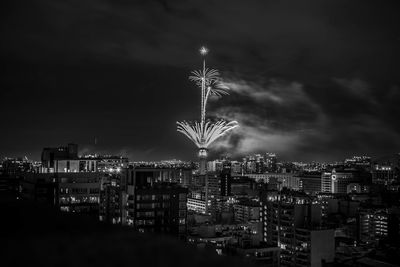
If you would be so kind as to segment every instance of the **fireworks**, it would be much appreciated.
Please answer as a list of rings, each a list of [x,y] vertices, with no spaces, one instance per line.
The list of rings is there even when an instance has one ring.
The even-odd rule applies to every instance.
[[[206,149],[217,139],[238,126],[238,124],[236,121],[228,122],[221,120],[215,123],[207,122],[203,124],[196,122],[192,125],[186,121],[182,122],[177,122],[178,128],[177,130],[185,135],[200,149]]]
[[[207,122],[205,120],[207,103],[210,95],[214,95],[220,97],[224,95],[228,95],[229,88],[225,85],[220,77],[219,71],[215,69],[210,69],[206,68],[205,59],[203,59],[203,66],[202,70],[198,70],[192,71],[189,80],[194,82],[201,90],[201,121],[199,122],[189,123],[185,121],[181,122],[177,122],[177,130],[189,138],[199,149],[199,156],[201,160],[200,173],[205,174],[206,167],[205,166],[205,160],[207,156],[207,148],[217,139],[223,136],[234,128],[238,127],[238,123],[236,121],[228,122],[221,120],[215,123]],[[199,50],[201,55],[205,57],[208,52],[207,47],[203,47]]]

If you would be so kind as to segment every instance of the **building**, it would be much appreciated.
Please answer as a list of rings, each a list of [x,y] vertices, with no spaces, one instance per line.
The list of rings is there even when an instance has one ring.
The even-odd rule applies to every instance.
[[[373,161],[372,168],[372,182],[378,184],[382,184],[388,186],[392,184],[398,184],[400,181],[400,153],[395,153],[397,154],[388,155],[377,159]]]
[[[266,183],[279,190],[286,188],[294,190],[299,190],[300,188],[300,178],[293,173],[265,173],[263,174],[245,174],[244,176],[254,179],[257,182],[264,181],[262,182]]]
[[[295,246],[293,254],[284,254],[284,257],[281,258],[281,265],[286,266],[306,266],[319,267],[324,266],[324,263],[333,263],[335,255],[335,244],[334,229],[308,229],[296,228],[294,242]]]
[[[93,155],[95,156],[87,155],[82,157],[83,159],[94,160],[96,161],[97,169],[97,171],[102,172],[118,172],[125,168],[127,168],[129,164],[129,162],[128,158],[119,156],[111,156],[107,155],[105,156],[101,156]]]
[[[311,195],[315,195],[321,192],[321,172],[305,172],[300,175],[299,174],[300,184],[300,190],[306,192],[306,193]]]
[[[259,154],[249,155],[244,158],[243,157],[242,166],[243,170],[242,168],[243,173],[248,174],[253,174],[258,173],[258,174],[270,172],[276,172],[277,170],[277,159],[275,154],[273,153],[266,153],[264,154]]]
[[[128,170],[127,183],[127,206],[128,210],[127,219],[127,224],[142,232],[151,232],[162,233],[172,235],[182,239],[186,239],[187,229],[187,199],[188,189],[182,187],[175,183],[167,181],[172,177],[167,174],[163,175],[156,170],[152,169],[133,168]]]
[[[99,206],[100,183],[104,173],[92,173],[26,173],[21,183],[22,191],[21,195],[23,199],[34,201],[57,207],[62,211],[69,212],[91,214],[89,215],[98,216]]]
[[[322,217],[321,206],[313,201],[309,196],[303,193],[294,191],[284,190],[280,192],[274,191],[267,191],[262,193],[261,198],[261,214],[263,240],[269,245],[281,248],[280,258],[282,266],[322,266],[322,262],[333,262],[335,253],[334,244],[334,231],[321,228],[321,221]]]
[[[0,175],[4,176],[15,177],[21,174],[28,172],[38,172],[38,169],[31,160],[30,162],[27,157],[22,157],[24,158],[6,158],[1,162],[0,169]]]
[[[127,173],[125,168],[122,172],[118,172],[108,173],[104,175],[101,181],[100,190],[99,216],[99,220],[112,224],[120,224],[125,225],[127,217],[127,211],[126,207],[127,203],[126,182]]]
[[[382,184],[387,186],[393,184],[397,179],[395,170],[392,166],[388,165],[381,165],[375,164],[372,170],[372,182],[376,184]]]
[[[371,183],[371,173],[356,169],[337,169],[333,168],[331,172],[326,172],[322,173],[321,180],[321,192],[340,194],[344,194],[348,193],[348,185],[353,184],[360,184],[360,186],[366,185]]]
[[[237,177],[232,177],[231,188],[231,194],[237,196],[241,195],[256,196],[258,195],[258,191],[256,189],[256,181],[253,179],[249,178],[245,176],[235,176]]]
[[[332,176],[331,178],[332,173],[330,172],[322,172],[321,175],[321,192],[326,193],[331,193],[332,191]]]
[[[234,218],[236,222],[241,223],[245,223],[253,221],[259,221],[260,215],[260,205],[258,202],[246,200],[242,200],[244,201],[240,201],[237,203],[233,204],[234,214]]]
[[[206,214],[206,202],[205,198],[200,198],[188,197],[187,202],[187,209],[193,211],[197,213]],[[208,204],[211,205],[211,204],[212,203]]]
[[[49,173],[56,172],[55,169],[56,168],[55,163],[58,160],[73,160],[78,159],[78,145],[76,144],[68,144],[68,145],[64,147],[50,148],[44,148],[41,155],[41,161],[42,163],[41,168],[41,172],[44,173]]]
[[[220,182],[221,188],[220,190],[221,196],[230,196],[231,194],[231,185],[232,181],[231,172],[231,167],[230,162],[224,162],[222,172],[221,170],[220,177]]]
[[[396,240],[399,236],[399,218],[398,214],[389,209],[381,208],[364,208],[359,210],[358,216],[359,236],[359,241],[363,243],[378,243],[381,241],[392,241],[396,242]]]
[[[223,162],[220,160],[215,160],[213,161],[208,161],[207,166],[207,171],[210,172],[218,172],[222,171]]]
[[[266,246],[268,247],[260,246],[247,246],[245,247],[230,247],[230,255],[240,256],[251,263],[251,265],[269,267],[277,267],[281,266],[280,263],[280,249],[277,247]]]
[[[98,171],[97,164],[97,160],[89,159],[61,159],[59,160],[53,160],[54,168],[52,168],[52,172],[57,173],[68,173],[73,172],[71,173],[84,172],[96,172]]]

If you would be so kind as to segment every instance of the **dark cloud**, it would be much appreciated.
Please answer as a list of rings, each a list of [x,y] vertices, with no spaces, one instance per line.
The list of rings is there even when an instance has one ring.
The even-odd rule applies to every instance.
[[[195,50],[203,43],[212,48],[208,60],[210,65],[220,68],[233,91],[231,96],[210,103],[210,114],[237,119],[242,126],[234,135],[219,142],[217,151],[229,150],[232,154],[248,153],[258,149],[274,151],[289,159],[338,159],[352,153],[386,154],[399,150],[400,127],[397,121],[400,114],[399,101],[400,17],[395,1],[294,1],[159,1],[53,1],[2,1],[0,57],[4,68],[0,75],[2,127],[0,135],[1,156],[26,153],[37,158],[41,147],[72,142],[82,143],[85,149],[129,154],[133,159],[192,158],[194,148],[186,139],[175,132],[175,120],[195,119],[199,112],[198,91],[187,79],[189,71],[200,66],[200,59]],[[100,142],[96,148],[90,147],[95,135]]]

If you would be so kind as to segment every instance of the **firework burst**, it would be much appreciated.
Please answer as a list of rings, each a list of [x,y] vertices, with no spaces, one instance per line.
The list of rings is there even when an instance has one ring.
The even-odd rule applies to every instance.
[[[177,130],[182,133],[186,136],[200,149],[207,149],[214,141],[220,137],[224,136],[225,134],[238,126],[236,121],[228,122],[221,120],[215,123],[207,122],[204,124],[197,122],[191,124],[185,121],[181,122],[177,122]]]
[[[177,130],[188,138],[199,148],[200,166],[200,174],[206,174],[206,160],[208,147],[216,140],[238,126],[236,121],[229,122],[222,120],[212,123],[208,121],[205,121],[207,103],[210,95],[214,95],[218,97],[221,97],[225,95],[229,95],[229,88],[223,82],[217,69],[206,69],[205,58],[203,58],[203,69],[192,71],[189,80],[194,82],[201,90],[201,118],[200,122],[189,123],[185,121],[181,122],[177,122]],[[200,48],[200,54],[205,57],[209,50],[205,47]]]

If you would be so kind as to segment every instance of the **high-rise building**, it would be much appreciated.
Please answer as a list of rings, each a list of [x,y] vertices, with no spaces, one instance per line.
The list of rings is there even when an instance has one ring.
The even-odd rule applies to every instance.
[[[220,176],[221,196],[230,196],[231,194],[231,185],[232,181],[231,172],[231,166],[230,162],[224,162],[222,172],[221,170]]]
[[[126,174],[127,169],[123,169],[122,172],[118,172],[108,173],[104,175],[101,181],[100,188],[99,218],[99,220],[109,223],[116,224],[126,224],[127,215],[127,211],[126,207],[127,203],[126,182],[127,172]]]
[[[276,154],[272,153],[266,153],[265,158],[265,171],[270,172],[276,172],[277,170],[277,159]]]
[[[312,202],[312,199],[306,194],[299,192],[284,190],[282,192],[272,191],[263,192],[261,198],[261,215],[263,240],[271,245],[281,247],[281,264],[285,266],[322,266],[322,261],[333,262],[334,258],[334,230],[321,229],[321,206]]]
[[[182,187],[175,183],[169,182],[167,176],[163,178],[159,176],[159,172],[156,170],[135,168],[128,170],[127,188],[128,198],[127,202],[128,209],[127,224],[132,226],[139,231],[146,232],[159,232],[176,236],[181,239],[185,239],[187,231],[187,199],[188,189]]]
[[[321,177],[321,192],[326,193],[331,193],[332,191],[332,176],[331,178],[332,173],[330,172],[322,172]]]

